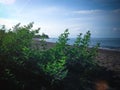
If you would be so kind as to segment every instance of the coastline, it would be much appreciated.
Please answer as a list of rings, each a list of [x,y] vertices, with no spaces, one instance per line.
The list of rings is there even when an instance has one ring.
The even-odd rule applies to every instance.
[[[107,69],[115,71],[120,72],[120,51],[118,50],[109,49],[99,48],[98,51],[98,56],[97,54],[96,59],[99,65],[107,68]],[[46,45],[47,49],[51,48],[55,46],[55,43],[51,42],[46,42]],[[37,46],[39,47],[37,48],[41,48],[41,44],[39,40],[34,40],[34,45]]]

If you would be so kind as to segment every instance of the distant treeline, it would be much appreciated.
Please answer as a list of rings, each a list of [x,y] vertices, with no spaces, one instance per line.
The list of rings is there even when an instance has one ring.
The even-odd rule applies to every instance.
[[[48,39],[50,37],[46,34],[42,33],[42,35],[35,35],[34,38],[43,38]]]

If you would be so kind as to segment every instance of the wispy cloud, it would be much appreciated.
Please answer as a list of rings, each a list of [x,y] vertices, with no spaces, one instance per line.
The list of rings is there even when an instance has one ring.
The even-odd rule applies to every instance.
[[[0,0],[0,3],[4,4],[8,4],[6,5],[11,4],[15,3],[16,0]]]
[[[73,13],[78,14],[95,14],[100,13],[105,11],[103,10],[80,10],[76,11],[73,11]]]
[[[74,11],[71,13],[76,14],[80,14],[83,15],[81,14],[87,15],[92,14],[90,15],[94,14],[98,14],[96,15],[100,14],[98,15],[103,14],[120,14],[120,8],[116,9],[110,10],[95,10],[97,9],[93,10],[95,9],[91,10],[80,10]]]
[[[75,16],[68,19],[72,21],[72,20],[76,21],[74,20],[79,21],[86,21],[84,22],[93,21],[101,21],[99,22],[103,21],[103,23],[108,21],[110,23],[111,22],[112,24],[113,20],[115,24],[116,20],[118,22],[120,22],[120,18],[119,20],[120,16],[120,9],[115,9],[111,10],[80,10],[71,12],[74,14],[74,15]]]

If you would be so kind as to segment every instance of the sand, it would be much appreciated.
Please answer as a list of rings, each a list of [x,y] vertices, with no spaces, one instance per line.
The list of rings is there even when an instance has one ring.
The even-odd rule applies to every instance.
[[[120,51],[107,50],[103,49],[99,49],[98,52],[98,56],[96,58],[98,61],[100,66],[102,66],[106,67],[111,70],[113,70],[119,72],[120,72]]]
[[[96,60],[98,61],[99,65],[107,68],[111,70],[116,71],[120,73],[120,51],[109,50],[103,49],[99,49],[98,52],[98,56],[97,54]],[[40,41],[36,40],[34,42],[34,47],[36,47],[40,49],[41,48],[41,44]],[[44,43],[46,44],[47,49],[48,49],[55,46],[55,43],[49,42]]]

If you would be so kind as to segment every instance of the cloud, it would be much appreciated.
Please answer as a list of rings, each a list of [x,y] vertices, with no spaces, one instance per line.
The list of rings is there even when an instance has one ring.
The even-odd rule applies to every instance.
[[[103,9],[99,10],[93,10],[95,9],[91,10],[82,10],[74,11],[71,13],[75,16],[68,19],[71,21],[75,21],[84,22],[89,22],[90,23],[98,21],[97,22],[102,24],[105,23],[103,24],[107,23],[105,24],[115,23],[119,23],[120,21],[119,16],[120,18],[120,8],[116,9],[110,10],[101,10]]]
[[[42,6],[38,7],[33,7],[29,9],[27,8],[30,6],[26,6],[25,8],[24,6],[24,9],[20,7],[17,7],[15,8],[13,13],[12,13],[14,17],[24,17],[33,18],[37,18],[37,19],[42,17],[43,20],[43,17],[50,18],[50,16],[61,15],[64,13],[62,12],[66,12],[64,10],[58,7],[53,6],[41,7]]]
[[[114,26],[113,31],[118,32],[120,32],[120,27],[115,27]]]
[[[116,9],[112,11],[113,13],[120,14],[120,9]]]
[[[14,2],[17,0],[0,0],[0,3],[9,5],[10,4],[16,3]]]
[[[77,11],[73,11],[73,13],[78,14],[95,14],[103,12],[103,10],[79,10]]]
[[[0,18],[0,25],[6,25],[7,28],[11,28],[12,26],[18,24],[16,23],[20,23],[16,20],[12,19],[8,19]]]
[[[40,33],[41,32],[43,32],[47,34],[51,37],[56,37],[61,33],[67,28],[68,28],[68,27],[65,22],[66,21],[61,18],[61,17],[65,16],[62,14],[66,13],[64,8],[63,10],[61,7],[55,6],[47,6],[31,7],[29,10],[28,7],[30,7],[28,3],[28,5],[24,7],[21,10],[22,5],[21,7],[15,6],[15,8],[9,9],[8,15],[11,16],[5,19],[6,18],[0,18],[0,23],[1,25],[5,25],[9,28],[10,28],[14,25],[15,25],[20,22],[20,23],[24,25],[28,24],[28,23],[33,21],[35,22],[34,26],[35,28],[40,27],[41,29]]]
[[[97,9],[93,10],[95,9],[91,10],[83,10],[73,11],[73,14],[109,14],[107,13],[112,14],[120,14],[120,8],[116,9],[110,10],[95,10]]]
[[[7,5],[5,5],[7,9],[7,15],[9,15],[9,17],[6,17],[11,19],[1,19],[0,17],[0,24],[4,24],[10,27],[18,23],[19,22],[26,25],[27,24],[30,22],[35,21],[35,28],[37,27],[41,27],[41,31],[39,32],[43,32],[47,34],[52,37],[56,37],[61,33],[67,28],[70,29],[71,36],[75,36],[80,32],[84,33],[89,30],[93,30],[92,32],[96,33],[95,34],[99,31],[105,30],[104,28],[109,27],[117,27],[113,25],[115,23],[116,25],[116,21],[118,21],[120,22],[118,18],[118,14],[116,14],[120,12],[120,9],[104,10],[106,9],[97,9],[77,10],[69,9],[59,6],[50,5],[46,6],[43,5],[35,6],[32,4],[34,3],[29,1],[31,0],[26,0],[25,2],[21,4],[22,3],[16,3],[16,6],[15,4],[10,6],[10,7]],[[12,4],[16,1],[14,0],[0,0],[0,3],[8,4],[6,3]],[[6,12],[6,10],[3,11]],[[5,18],[4,16],[3,18]],[[109,29],[105,29],[107,30]],[[97,31],[94,31],[95,30]]]

